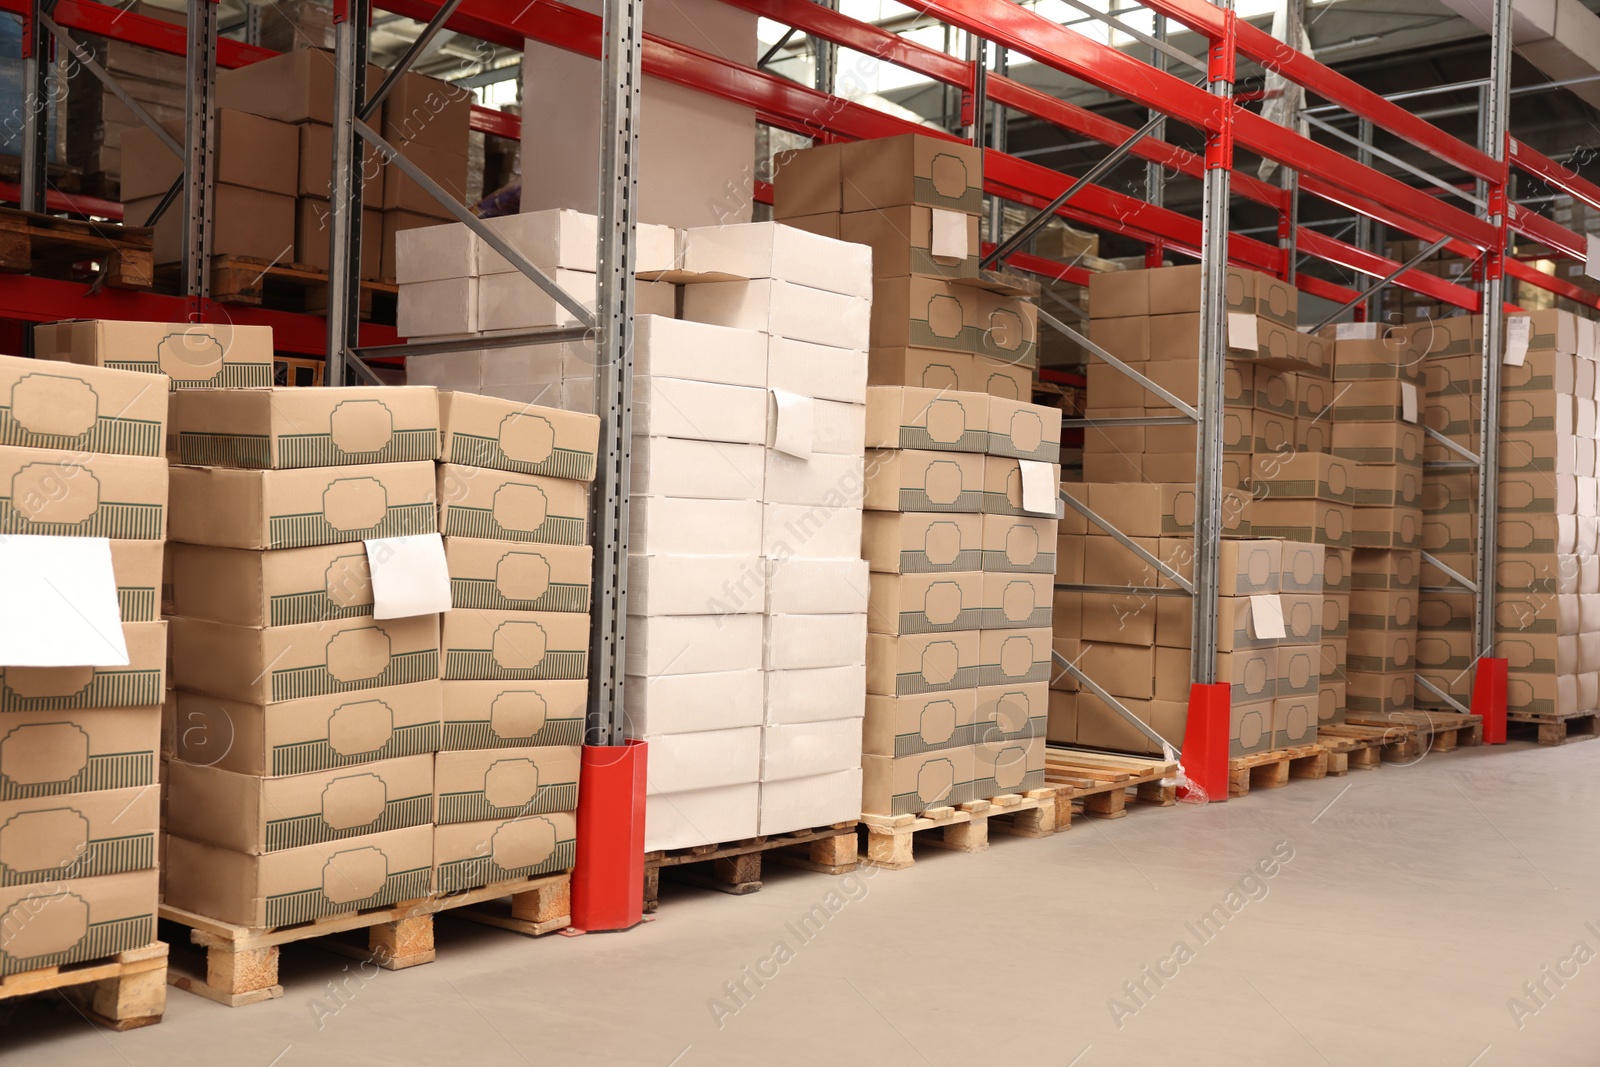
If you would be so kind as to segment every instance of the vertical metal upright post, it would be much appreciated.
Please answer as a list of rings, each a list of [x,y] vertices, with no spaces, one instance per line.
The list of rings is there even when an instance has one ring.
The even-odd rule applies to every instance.
[[[1005,152],[1007,148],[1007,127],[1004,104],[995,103],[992,107],[992,113],[990,117],[989,145],[999,152]],[[1004,206],[1001,197],[990,197],[988,231],[990,240],[998,244],[1003,240],[1004,216]],[[1008,72],[1008,50],[997,42],[994,46],[995,53],[994,72],[1004,77]]]
[[[1157,207],[1165,206],[1166,168],[1162,163],[1152,160],[1146,163],[1146,201]],[[1166,43],[1168,36],[1168,25],[1166,17],[1156,12],[1153,16],[1152,35],[1157,42]],[[1168,55],[1159,48],[1152,48],[1151,63],[1159,71],[1165,72],[1168,67]],[[1166,121],[1162,119],[1152,131],[1151,136],[1157,139],[1166,139]],[[1160,118],[1157,112],[1149,111],[1146,118]],[[1147,266],[1160,265],[1147,263]]]
[[[215,0],[187,0],[187,24],[185,139],[186,156],[183,201],[184,241],[182,251],[182,281],[185,294],[191,299],[190,316],[202,315],[204,302],[209,298],[212,225],[215,188],[215,99],[217,8]]]
[[[1492,25],[1491,56],[1492,69],[1485,102],[1482,149],[1500,164],[1497,180],[1488,189],[1488,221],[1499,229],[1498,245],[1485,254],[1483,269],[1483,327],[1484,331],[1480,442],[1479,541],[1477,608],[1475,615],[1475,645],[1480,655],[1492,654],[1495,637],[1495,609],[1499,449],[1498,418],[1504,345],[1504,268],[1507,215],[1506,186],[1506,142],[1509,116],[1511,49],[1511,0],[1495,0]]]
[[[363,145],[354,125],[366,95],[370,0],[336,0],[334,8],[335,32],[335,90],[332,134],[329,227],[329,276],[325,386],[344,386],[347,376],[348,350],[358,345],[360,291]]]
[[[809,34],[814,56],[814,89],[833,96],[836,86],[838,45],[814,35]],[[834,11],[838,11],[838,0],[814,0],[820,6]]]
[[[1285,255],[1284,280],[1291,286],[1296,285],[1298,256],[1297,245],[1300,182],[1298,170],[1283,165],[1280,169],[1282,187],[1286,197],[1286,207],[1280,218],[1279,244]],[[1289,47],[1298,50],[1301,44],[1305,0],[1287,0],[1286,41]],[[1297,116],[1290,117],[1296,131],[1303,125]]]
[[[1220,538],[1222,529],[1221,490],[1224,399],[1223,380],[1227,347],[1226,324],[1226,282],[1233,146],[1232,100],[1236,66],[1236,17],[1231,0],[1217,0],[1225,15],[1222,35],[1210,43],[1208,58],[1208,90],[1219,101],[1216,128],[1206,133],[1201,274],[1201,341],[1197,442],[1192,663],[1192,681],[1207,685],[1215,681],[1217,642]]]
[[[962,115],[967,120],[963,133],[964,138],[981,149],[984,145],[987,103],[987,62],[988,40],[969,32],[966,35],[966,58],[972,69],[972,79],[970,96],[966,102],[970,110],[970,115]]]
[[[1376,237],[1377,231],[1373,220],[1367,215],[1358,213],[1356,220],[1355,245],[1365,251],[1374,252],[1378,251]],[[1370,119],[1364,116],[1359,119],[1358,128],[1358,135],[1361,145],[1357,152],[1357,160],[1363,166],[1371,167],[1373,160],[1373,156],[1368,146],[1372,145],[1375,134],[1374,125]],[[1370,295],[1358,305],[1361,319],[1372,322],[1372,305],[1375,295]]]
[[[21,158],[21,208],[27,211],[44,212],[45,202],[49,137],[51,36],[40,15],[48,9],[42,0],[32,0],[29,13],[24,19],[22,44],[23,56],[23,138]]]
[[[625,657],[633,383],[633,326],[634,304],[633,249],[635,226],[637,117],[641,76],[642,0],[605,0],[602,56],[598,276],[595,337],[601,457],[596,487],[594,555],[594,610],[590,663],[590,699],[586,743],[592,746],[624,745],[623,681]]]

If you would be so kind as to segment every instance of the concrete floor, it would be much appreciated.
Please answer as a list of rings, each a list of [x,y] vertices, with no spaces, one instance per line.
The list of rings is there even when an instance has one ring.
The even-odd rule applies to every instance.
[[[1204,808],[1136,809],[1118,822],[1078,821],[1069,833],[1041,841],[1002,837],[982,856],[923,850],[911,871],[867,871],[843,878],[778,868],[760,892],[740,899],[687,888],[665,888],[659,920],[626,934],[533,940],[451,919],[438,923],[436,963],[362,980],[353,962],[302,943],[283,952],[284,1000],[233,1011],[175,990],[162,1025],[117,1035],[97,1031],[46,1002],[0,1015],[0,1060],[68,1065],[472,1063],[486,1065],[960,1065],[1247,1067],[1274,1064],[1592,1067],[1600,1061],[1600,962],[1586,964],[1600,945],[1600,743],[1541,750],[1525,743],[1427,756],[1418,763],[1305,782]],[[736,1002],[725,991],[747,971],[771,975]],[[1123,984],[1143,978],[1148,994],[1132,999]],[[800,919],[820,904],[813,926],[796,934]],[[1523,983],[1542,981],[1547,992],[1532,1000]]]

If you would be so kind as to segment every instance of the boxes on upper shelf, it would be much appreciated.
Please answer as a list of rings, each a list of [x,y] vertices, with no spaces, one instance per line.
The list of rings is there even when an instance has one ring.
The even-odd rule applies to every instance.
[[[773,221],[690,228],[684,231],[682,265],[686,271],[751,281],[774,280],[842,296],[866,298],[872,294],[873,251],[855,238],[836,240]],[[773,289],[774,295],[787,299],[808,298],[808,294],[786,294],[784,289]],[[810,340],[792,333],[773,330],[781,336]]]
[[[848,213],[915,204],[974,215],[982,210],[982,155],[980,149],[949,139],[910,134],[901,136],[854,142],[841,146],[839,156],[841,191],[839,210]]]
[[[243,389],[190,389],[173,395],[171,431],[176,440],[176,460],[184,464],[266,469],[280,469],[433,460],[439,457],[440,408],[438,393],[431,387],[383,386],[324,390],[297,388]]]
[[[205,386],[244,387],[269,387],[273,380],[272,332],[269,327],[233,325],[95,320],[68,320],[34,326],[34,350],[36,358],[166,375],[173,390]]]

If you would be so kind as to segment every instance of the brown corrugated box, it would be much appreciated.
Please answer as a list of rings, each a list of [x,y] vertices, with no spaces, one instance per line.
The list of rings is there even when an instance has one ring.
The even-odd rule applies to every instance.
[[[829,144],[777,153],[773,160],[773,218],[786,221],[795,217],[831,213],[836,214],[842,211],[842,144]]]
[[[434,828],[434,889],[443,894],[571,869],[576,857],[576,819],[571,813],[559,812],[497,820],[449,824]]]
[[[1255,536],[1313,542],[1338,548],[1352,547],[1354,543],[1352,507],[1348,504],[1318,500],[1257,499],[1251,503],[1251,530]]]
[[[1060,409],[1001,398],[990,398],[987,416],[987,453],[994,455],[1054,463],[1059,461],[1062,430]]]
[[[163,884],[164,903],[208,918],[246,926],[284,926],[429,896],[432,889],[433,827],[416,826],[255,856],[186,840],[173,835],[167,835]]]
[[[979,379],[976,355],[966,353],[910,348],[874,348],[869,351],[868,385],[905,386],[943,391],[988,392],[986,381]]]
[[[295,197],[229,184],[219,184],[213,190],[211,239],[213,255],[244,257],[272,263],[292,263],[295,237]],[[183,250],[182,212],[168,210],[155,224],[152,243],[154,263],[171,264],[181,261]],[[124,200],[124,217],[140,222],[147,220],[161,201],[161,195],[138,200]]]
[[[300,135],[294,125],[227,107],[217,108],[212,149],[214,164],[213,180],[220,186],[230,186],[290,197],[297,195]],[[154,132],[141,126],[124,134],[121,139],[122,166],[120,193],[125,203],[162,198],[183,171],[183,160],[172,153]],[[323,175],[331,174],[331,166]]]
[[[99,877],[155,867],[162,802],[158,790],[147,787],[108,789],[57,796],[53,794],[0,802],[0,887],[46,883],[53,889],[62,879]]]
[[[1280,541],[1279,546],[1281,573],[1280,589],[1286,593],[1322,593],[1326,555],[1331,551],[1321,544],[1292,541]]]
[[[312,121],[327,125],[333,123],[333,104],[336,94],[337,69],[332,51],[312,48],[300,48],[243,67],[218,71],[216,87],[218,106],[234,108],[290,123]],[[368,89],[381,83],[384,73],[381,68],[368,64]]]
[[[869,632],[884,634],[930,633],[978,629],[982,620],[985,575],[979,572],[941,572],[935,573],[892,574],[880,573],[872,575],[867,615]]]
[[[130,662],[126,666],[74,667],[0,667],[0,712],[21,712],[57,709],[70,720],[72,709],[144,707],[162,704],[167,664],[167,623],[160,621],[121,624]],[[82,754],[82,745],[71,746],[72,751]],[[9,721],[0,719],[0,728]]]
[[[1272,448],[1272,454],[1261,454],[1259,449],[1253,461],[1254,496],[1258,499],[1317,499],[1354,504],[1352,488],[1352,470],[1346,462],[1333,456],[1312,452],[1284,453]]]
[[[1336,421],[1331,425],[1330,445],[1332,453],[1354,464],[1400,464],[1416,469],[1422,465],[1424,435],[1420,425],[1393,420],[1379,420],[1375,422],[1357,421]]]
[[[160,597],[163,587],[165,542],[149,540],[111,540],[110,544],[113,571],[116,584],[121,618],[125,622],[157,622],[163,612]]]
[[[987,572],[982,575],[983,629],[1004,629],[1049,627],[1054,582],[1052,576],[1039,574],[1015,574]]]
[[[865,445],[870,449],[889,448],[976,453],[988,451],[990,397],[985,394],[902,387],[872,386],[867,389]]]
[[[264,389],[187,389],[172,398],[171,431],[177,442],[177,462],[188,465],[221,466],[261,469],[280,469],[433,460],[439,458],[439,401],[437,391],[431,386],[383,386],[324,390],[287,387]]]
[[[974,746],[974,790],[976,797],[991,797],[1042,788],[1045,784],[1045,744],[1043,706],[1037,733],[1032,736],[982,742]]]
[[[384,103],[382,131],[385,138],[397,146],[421,145],[467,156],[471,108],[474,98],[469,89],[409,71],[396,82]]]
[[[1353,503],[1359,506],[1403,507],[1419,507],[1421,502],[1423,477],[1420,468],[1372,463],[1359,463],[1353,468],[1351,480]]]
[[[1052,630],[1048,626],[1032,629],[986,630],[980,634],[980,669],[978,683],[980,687],[1015,686],[1034,683],[1045,685],[1054,673],[1051,661]],[[983,710],[983,700],[980,695],[980,717]]]
[[[1352,629],[1348,642],[1346,665],[1348,675],[1404,672],[1415,668],[1415,630],[1413,626],[1401,632]]]
[[[591,481],[594,476],[599,434],[599,419],[592,415],[535,406],[467,393],[445,392],[439,396],[442,433],[442,457],[446,462],[471,467],[485,467],[547,477]]]
[[[1322,673],[1322,646],[1314,645],[1283,645],[1276,650],[1276,696],[1292,696],[1313,694],[1317,691]]]
[[[1029,300],[999,295],[988,291],[979,291],[974,352],[980,356],[996,359],[1031,368],[1038,363],[1038,307]]]
[[[1360,548],[1385,548],[1402,549],[1420,547],[1422,517],[1420,508],[1397,506],[1389,507],[1355,507],[1352,514],[1352,546]]]
[[[589,612],[594,551],[587,545],[569,546],[456,537],[445,538],[445,551],[451,586],[453,607],[528,611]]]
[[[1152,315],[1167,311],[1167,307],[1153,308],[1151,301],[1151,272],[1139,270],[1098,271],[1090,275],[1089,294],[1089,308],[1093,319]]]
[[[862,808],[864,812],[890,815],[913,814],[935,807],[956,805],[975,798],[973,781],[976,773],[975,751],[971,745],[897,757],[864,753],[862,759],[863,785]]]
[[[587,544],[588,487],[585,483],[446,463],[438,464],[437,499],[439,503],[438,529],[445,535],[570,545]]]
[[[168,553],[167,572],[175,615],[243,626],[276,626],[371,616],[373,604],[371,578],[365,547],[358,543],[265,551],[210,547],[173,542]]]
[[[25,918],[0,925],[0,976],[79,963],[147,946],[155,940],[160,879],[155,869],[99,877],[58,880],[40,885],[21,885],[0,889],[0,913]]]
[[[507,611],[455,609],[445,614],[443,632],[444,678],[454,680],[569,680],[587,677],[590,621],[587,613]]]
[[[129,708],[32,711],[12,711],[0,716],[0,800],[147,787],[157,782],[157,762],[161,745],[161,709],[155,705]]]
[[[173,540],[224,547],[259,549],[347,543],[369,539],[429,533],[437,529],[434,464],[422,461],[273,471],[175,466],[172,471],[173,497],[171,535]]]
[[[864,507],[869,510],[919,512],[960,512],[975,513],[984,510],[986,459],[998,459],[971,454],[896,449],[882,450],[869,449],[866,454]],[[1005,486],[1002,480],[999,491],[1003,493]]]
[[[874,280],[869,348],[916,348],[971,353],[980,351],[976,336],[980,319],[980,291],[971,287],[919,277]]]
[[[1319,721],[1319,698],[1314,694],[1276,698],[1272,703],[1273,749],[1315,743]]]
[[[440,750],[488,749],[529,746],[582,744],[585,733],[588,689],[585,679],[516,681],[492,680],[455,680],[444,682],[444,718],[440,738]]]
[[[841,149],[840,168],[842,186],[841,207],[846,213],[917,204],[976,215],[982,208],[982,152],[977,148],[958,141],[921,135],[910,134],[845,144]]]
[[[1347,711],[1371,714],[1410,710],[1413,706],[1414,671],[1407,669],[1402,671],[1389,673],[1372,673],[1353,670],[1347,673],[1346,682]]]
[[[149,374],[0,355],[0,445],[151,457],[163,456],[168,412],[168,383]],[[44,348],[53,344],[53,323],[35,327],[36,344]]]
[[[932,514],[868,511],[863,514],[862,537],[862,555],[869,561],[872,571],[889,574],[980,570],[983,563],[983,540],[989,519],[1002,523],[1029,522],[1034,520],[948,513]]]
[[[93,320],[67,320],[33,327],[34,349],[36,358],[167,375],[174,390],[205,386],[260,387],[272,385],[273,376],[272,332],[270,327],[233,325]]]
[[[300,197],[295,200],[294,261],[317,270],[328,271],[330,251],[331,218],[327,201],[309,197]],[[383,252],[383,214],[376,210],[363,210],[360,235],[361,259],[360,273],[363,280],[377,280],[380,276]]]
[[[440,752],[437,757],[434,781],[435,821],[440,824],[498,820],[555,812],[575,812],[579,798],[581,750],[580,746],[542,746],[468,751]]]
[[[1034,376],[1032,367],[982,353],[973,355],[974,373],[965,388],[987,392],[994,397],[1017,400],[1027,400],[1032,397]]]
[[[974,630],[964,632],[894,636],[868,633],[866,650],[867,672],[867,693],[900,696],[976,688],[979,669],[979,632]]]
[[[965,256],[935,256],[932,250],[934,218],[933,208],[919,205],[903,205],[841,214],[838,220],[838,239],[872,247],[872,268],[875,279],[913,275],[926,276],[948,281],[977,278],[979,271],[979,228],[977,215],[968,215],[963,220]]]
[[[978,689],[964,689],[945,692],[900,696],[869,694],[866,699],[862,749],[865,753],[888,757],[901,757],[967,746],[974,742],[976,733]]]
[[[158,541],[165,536],[168,506],[168,473],[165,461],[157,458],[0,446],[0,534],[63,535]]]
[[[984,515],[982,521],[982,570],[1003,572],[1056,573],[1056,546],[1059,524],[1055,518],[991,515]]]

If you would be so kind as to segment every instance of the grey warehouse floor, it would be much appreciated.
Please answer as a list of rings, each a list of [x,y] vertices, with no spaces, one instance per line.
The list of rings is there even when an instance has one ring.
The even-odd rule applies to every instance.
[[[659,920],[628,933],[534,940],[449,918],[438,922],[436,963],[361,979],[354,962],[301,943],[283,951],[284,999],[234,1011],[173,989],[163,1024],[117,1035],[92,1029],[58,1001],[0,1006],[0,1060],[66,1065],[277,1064],[589,1064],[648,1067],[771,1064],[1099,1067],[1166,1063],[1187,1067],[1281,1064],[1594,1067],[1600,1053],[1600,917],[1600,742],[1547,749],[1517,742],[1505,749],[1469,749],[1287,787],[1203,808],[1135,809],[1118,822],[1077,821],[1070,832],[1040,841],[999,836],[981,856],[920,849],[915,868],[839,877],[778,868],[760,892],[743,898],[665,886]],[[1144,981],[1136,999],[1123,984]]]

